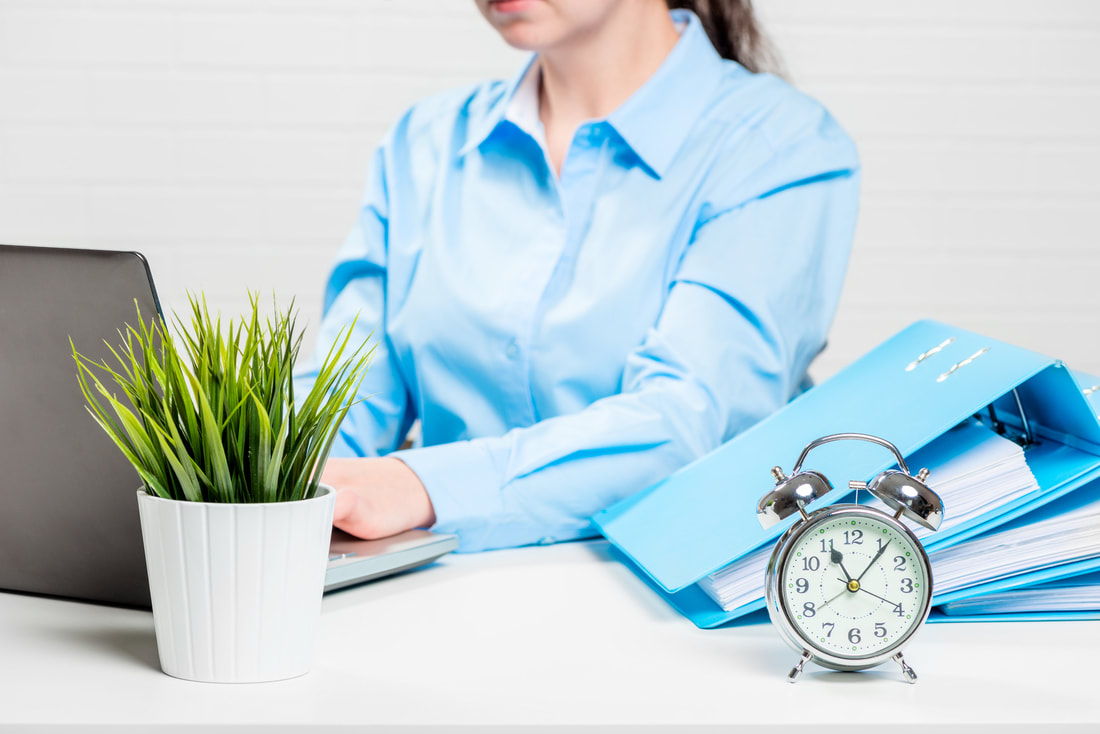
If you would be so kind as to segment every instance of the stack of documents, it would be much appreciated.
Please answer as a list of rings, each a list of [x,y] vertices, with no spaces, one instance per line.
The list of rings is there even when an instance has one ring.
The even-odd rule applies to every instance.
[[[957,620],[967,614],[985,618],[992,614],[1032,616],[1011,618],[1039,618],[1036,613],[1072,612],[1062,618],[1090,618],[1081,615],[1087,609],[1094,617],[1100,614],[1100,604],[1087,605],[1100,589],[1100,581],[1094,575],[1100,568],[1100,481],[1093,480],[1077,490],[1068,493],[994,530],[931,554],[936,574],[934,603],[943,605],[942,610]],[[1072,602],[1065,610],[1056,602],[1061,596]],[[982,558],[983,564],[976,567],[972,558]],[[1004,608],[997,608],[998,600],[1005,600]]]
[[[1029,572],[1100,557],[1100,501],[1091,501],[1044,520],[1012,525],[931,554],[936,594],[942,596],[954,591]],[[1065,500],[1082,499],[1072,495]]]
[[[927,482],[940,496],[945,509],[944,519],[938,531],[934,532],[907,522],[922,542],[945,542],[959,530],[971,526],[975,520],[1039,489],[1036,479],[1027,464],[1024,451],[1018,444],[972,419],[941,436],[910,457],[907,462],[911,471],[927,467],[930,472]],[[766,544],[739,560],[700,580],[699,585],[724,610],[731,611],[763,597],[765,570],[774,545]],[[989,561],[981,555],[985,549],[955,551],[971,545],[966,543],[943,550],[950,579],[985,579]],[[935,588],[939,591],[943,582],[939,554],[931,554]],[[848,498],[889,512],[881,502],[865,492],[859,497]],[[847,478],[831,478],[835,486],[846,484]]]
[[[999,434],[976,420],[972,419],[944,434],[910,457],[907,462],[911,471],[916,472],[921,468],[928,468],[930,472],[927,483],[940,497],[944,506],[944,518],[939,530],[933,531],[913,523],[907,523],[923,543],[942,543],[954,535],[956,530],[983,515],[1039,489],[1036,478],[1028,466],[1023,448],[1015,442]],[[893,514],[883,503],[874,498],[872,506]]]

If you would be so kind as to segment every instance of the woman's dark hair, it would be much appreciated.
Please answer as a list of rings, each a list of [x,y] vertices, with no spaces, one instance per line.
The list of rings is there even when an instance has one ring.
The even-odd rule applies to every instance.
[[[754,13],[751,0],[666,0],[670,9],[689,9],[698,16],[712,44],[722,57],[735,61],[752,72],[765,71],[782,72],[781,65],[778,55],[761,29]]]

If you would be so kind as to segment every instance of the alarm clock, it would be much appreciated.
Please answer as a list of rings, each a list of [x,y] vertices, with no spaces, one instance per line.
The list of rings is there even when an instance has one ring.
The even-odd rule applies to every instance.
[[[758,501],[757,516],[765,529],[796,513],[800,518],[780,537],[766,569],[766,604],[771,619],[785,641],[802,654],[787,678],[794,683],[808,661],[839,671],[863,670],[893,659],[898,663],[907,682],[915,683],[917,676],[900,651],[927,619],[933,587],[931,565],[921,542],[901,520],[911,521],[935,531],[943,519],[942,499],[927,486],[927,468],[912,476],[898,448],[884,439],[861,433],[842,433],[821,437],[805,446],[789,477],[778,466],[771,470],[777,486]],[[837,504],[807,513],[806,506],[834,488],[823,474],[801,468],[809,452],[820,445],[841,440],[868,441],[893,451],[898,467],[881,473],[870,482],[850,481],[850,489],[865,489],[884,503],[894,514],[859,504]]]

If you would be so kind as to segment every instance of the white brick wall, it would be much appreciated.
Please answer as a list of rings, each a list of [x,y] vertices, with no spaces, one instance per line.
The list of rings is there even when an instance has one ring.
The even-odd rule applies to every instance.
[[[923,316],[933,317],[1061,357],[1078,369],[1100,373],[1100,241],[1096,226],[1100,178],[1092,174],[1100,163],[1100,3],[1083,0],[1052,0],[1040,3],[1023,0],[923,0],[917,4],[867,0],[772,0],[760,4],[797,83],[826,103],[857,139],[865,167],[862,212],[847,286],[828,351],[818,363],[817,374],[827,375],[905,324]]]
[[[388,124],[413,101],[435,91],[485,78],[509,76],[523,58],[497,38],[467,0],[0,0],[0,242],[139,249],[148,254],[167,307],[181,307],[185,289],[202,289],[229,314],[241,310],[246,286],[296,296],[305,316],[315,321],[327,265],[352,220],[371,150]],[[864,199],[849,280],[828,351],[814,369],[824,377],[914,319],[931,316],[1062,357],[1073,366],[1100,374],[1100,248],[1096,247],[1100,159],[1100,4],[1089,0],[920,0],[757,0],[795,82],[824,102],[856,137],[865,165]]]

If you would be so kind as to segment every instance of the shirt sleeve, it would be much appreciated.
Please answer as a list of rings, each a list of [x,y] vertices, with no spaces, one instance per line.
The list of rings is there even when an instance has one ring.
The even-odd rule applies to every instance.
[[[660,317],[626,363],[620,393],[598,400],[575,414],[554,417],[503,435],[394,452],[421,478],[435,507],[436,529],[460,535],[460,550],[468,551],[566,540],[595,534],[589,518],[604,507],[662,479],[778,409],[794,395],[811,361],[821,351],[839,299],[855,225],[859,175],[853,145],[844,138],[847,147],[825,167],[817,166],[814,152],[808,165],[789,166],[792,151],[776,153],[776,168],[761,173],[756,191],[725,206],[708,207],[681,259]],[[796,176],[773,175],[784,170]]]
[[[341,247],[325,288],[322,318],[314,352],[306,364],[295,376],[295,399],[302,400],[315,382],[322,361],[342,331],[355,322],[348,349],[353,349],[366,342],[373,352],[367,373],[355,398],[358,402],[350,410],[342,423],[330,456],[339,457],[375,456],[390,452],[399,446],[415,417],[408,391],[385,333],[387,265],[387,237],[389,209],[384,147],[381,146],[372,161],[364,196],[355,224]]]

